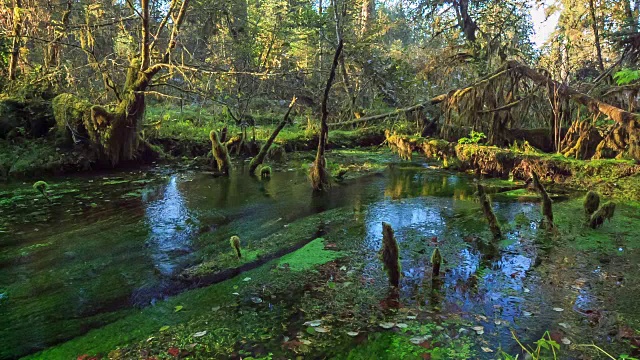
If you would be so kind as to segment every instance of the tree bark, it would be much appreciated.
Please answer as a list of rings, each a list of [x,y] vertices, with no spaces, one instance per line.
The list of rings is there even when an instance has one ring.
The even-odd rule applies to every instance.
[[[13,32],[12,34],[13,38],[10,58],[9,67],[9,80],[15,80],[16,76],[20,50],[20,41],[22,30],[22,0],[14,0],[13,15]]]
[[[598,62],[598,66],[601,72],[601,73],[605,71],[600,40],[598,25],[594,0],[589,0],[589,11],[590,13],[592,30],[594,34],[594,40]]]

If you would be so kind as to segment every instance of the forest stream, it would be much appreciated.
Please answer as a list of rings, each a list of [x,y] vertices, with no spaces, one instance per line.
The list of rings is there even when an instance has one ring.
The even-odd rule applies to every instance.
[[[383,304],[387,281],[378,257],[382,235],[382,221],[392,224],[399,246],[403,274],[399,295],[400,311],[380,305],[382,314],[393,313],[389,325],[360,332],[404,333],[419,350],[434,348],[437,338],[466,351],[450,358],[495,358],[499,348],[512,355],[520,350],[511,333],[512,329],[521,342],[538,340],[546,331],[562,345],[595,343],[620,353],[632,351],[621,333],[640,322],[640,310],[636,298],[640,291],[640,250],[625,240],[640,236],[633,224],[640,220],[637,208],[619,204],[615,220],[604,225],[597,236],[582,230],[581,194],[568,193],[554,201],[557,223],[577,238],[559,240],[539,227],[540,205],[533,200],[494,196],[493,208],[506,233],[504,240],[491,244],[489,231],[475,194],[475,180],[472,176],[435,169],[420,163],[390,164],[385,171],[334,185],[331,192],[315,196],[309,188],[306,172],[297,167],[274,172],[270,179],[259,179],[235,170],[229,178],[162,167],[139,171],[66,178],[49,182],[51,204],[26,183],[0,185],[0,325],[0,359],[15,359],[80,338],[94,334],[111,343],[108,324],[125,324],[131,316],[156,324],[178,314],[193,322],[214,307],[215,296],[206,296],[207,284],[185,280],[184,274],[213,256],[230,253],[229,236],[237,234],[249,250],[254,239],[262,239],[321,213],[334,213],[339,225],[306,229],[308,240],[324,236],[326,249],[336,248],[343,253],[328,263],[336,266],[328,286],[348,293],[354,278],[359,281],[354,297],[366,289],[376,304]],[[260,314],[284,305],[289,310],[303,307],[304,296],[286,298],[279,302],[258,298],[233,308],[241,314],[244,307]],[[335,355],[334,351],[356,343],[366,348],[368,342],[354,332],[327,340],[321,357]],[[270,331],[273,347],[244,349],[254,355],[283,351],[292,334]],[[431,282],[430,255],[437,246],[444,259],[442,283]],[[141,327],[116,341],[141,341],[151,336]],[[235,276],[238,283],[262,271],[268,264]],[[304,318],[288,317],[293,327],[304,332]],[[152,311],[172,301],[181,304],[172,311]],[[75,343],[76,356],[93,351]],[[220,358],[240,357],[238,348]],[[587,249],[598,256],[580,256]],[[334,333],[345,332],[336,324]],[[191,297],[198,306],[188,306]],[[435,343],[424,346],[433,337]]]

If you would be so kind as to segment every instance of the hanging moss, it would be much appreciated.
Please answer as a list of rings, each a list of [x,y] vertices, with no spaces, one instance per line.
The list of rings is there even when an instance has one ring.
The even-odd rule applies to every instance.
[[[601,227],[604,223],[605,220],[610,220],[614,216],[616,204],[612,202],[607,202],[594,213],[591,217],[589,222],[589,226],[594,229]]]
[[[235,250],[237,258],[240,259],[242,258],[241,251],[240,239],[238,236],[234,235],[235,236],[231,236],[230,240],[230,244],[233,249]]]
[[[590,216],[598,209],[600,202],[600,198],[598,194],[592,191],[591,191],[587,193],[587,194],[584,201],[584,209],[586,214]]]
[[[432,277],[434,278],[439,276],[442,262],[442,257],[440,252],[438,248],[435,248],[433,252],[431,257],[432,269]]]
[[[399,282],[401,274],[401,268],[399,260],[399,247],[394,235],[394,232],[390,224],[384,222],[382,223],[383,229],[383,235],[381,253],[381,259],[388,276],[390,285],[394,287],[399,287]]]
[[[215,159],[217,166],[217,170],[226,175],[228,175],[231,167],[231,163],[229,155],[226,146],[220,142],[217,134],[214,129],[210,133],[210,138],[212,145],[212,153]]]
[[[492,209],[491,204],[484,188],[481,184],[477,184],[477,187],[479,199],[484,214],[489,224],[491,231],[493,235],[494,239],[498,239],[502,237],[502,233],[497,219]]]

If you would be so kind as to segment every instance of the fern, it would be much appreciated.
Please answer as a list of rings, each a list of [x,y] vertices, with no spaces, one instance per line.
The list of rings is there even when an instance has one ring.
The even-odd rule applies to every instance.
[[[614,78],[619,86],[626,85],[631,83],[639,79],[640,79],[640,70],[624,69],[623,69],[614,74]]]

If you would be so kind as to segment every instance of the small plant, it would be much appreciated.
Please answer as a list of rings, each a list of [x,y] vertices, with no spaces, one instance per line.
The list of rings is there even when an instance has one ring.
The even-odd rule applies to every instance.
[[[518,344],[529,356],[527,356],[534,360],[551,359],[558,360],[558,355],[556,351],[560,351],[560,345],[551,338],[549,331],[546,331],[540,339],[535,342],[536,348],[528,347],[522,344],[517,337],[513,329],[511,332],[514,339]],[[514,360],[519,358],[519,355],[513,356],[502,352],[502,358],[506,360]]]
[[[33,184],[33,189],[41,193],[50,204],[51,202],[47,192],[48,184],[44,181],[38,181]]]
[[[482,132],[477,132],[472,130],[469,135],[469,137],[463,137],[458,140],[459,145],[460,144],[477,144],[484,139],[486,139],[486,135]]]
[[[621,70],[614,74],[614,78],[618,85],[620,86],[629,84],[639,79],[640,79],[640,69],[638,70],[627,69],[629,68]]]

